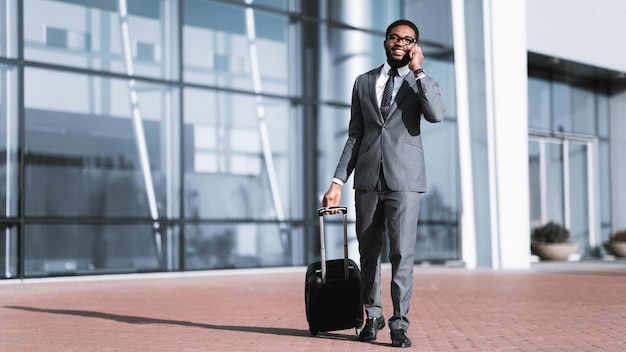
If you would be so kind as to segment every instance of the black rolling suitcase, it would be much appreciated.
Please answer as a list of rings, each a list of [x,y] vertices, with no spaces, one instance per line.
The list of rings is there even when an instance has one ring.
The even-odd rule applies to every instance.
[[[305,282],[305,298],[306,314],[310,332],[314,337],[319,332],[324,332],[354,328],[358,335],[363,322],[363,306],[360,292],[361,280],[360,270],[354,261],[348,258],[347,227],[347,208],[343,206],[333,207],[341,210],[343,217],[344,247],[344,258],[326,261],[324,238],[324,222],[325,208],[318,209],[320,233],[321,261],[308,265]]]

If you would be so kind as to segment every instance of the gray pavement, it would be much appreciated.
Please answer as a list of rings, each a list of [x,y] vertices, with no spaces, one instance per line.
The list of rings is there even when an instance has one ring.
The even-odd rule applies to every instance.
[[[274,269],[104,276],[69,278],[0,281],[0,351],[387,351],[392,350],[388,328],[382,329],[375,343],[358,343],[353,329],[310,336],[304,310],[304,278],[306,267]],[[416,267],[409,334],[413,342],[412,351],[626,351],[626,261],[536,263],[531,270],[513,271],[469,270],[461,268],[432,267]],[[383,289],[386,316],[391,315],[388,284]],[[389,267],[384,267],[383,279],[389,283]]]

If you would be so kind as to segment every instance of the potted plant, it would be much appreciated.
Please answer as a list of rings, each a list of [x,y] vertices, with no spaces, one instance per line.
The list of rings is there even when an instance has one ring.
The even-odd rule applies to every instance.
[[[626,229],[619,231],[612,234],[608,242],[604,242],[604,247],[608,253],[616,257],[622,257],[620,258],[626,257]]]
[[[563,226],[553,222],[550,222],[534,229],[532,234],[531,249],[531,253],[538,256],[542,260],[567,260],[569,256],[578,250],[578,244],[569,241],[570,235],[569,231]]]

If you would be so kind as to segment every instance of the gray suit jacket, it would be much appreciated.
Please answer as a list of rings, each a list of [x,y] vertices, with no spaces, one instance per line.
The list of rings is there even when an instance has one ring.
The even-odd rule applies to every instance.
[[[438,82],[428,76],[417,79],[410,72],[405,78],[393,102],[387,119],[383,121],[376,93],[376,81],[382,66],[357,77],[353,89],[348,137],[335,172],[334,177],[345,182],[354,170],[354,190],[372,190],[376,188],[379,178],[379,173],[382,165],[387,186],[394,191],[409,191],[426,192],[425,166],[420,127],[421,115],[429,122],[441,122],[445,116],[445,109],[441,99]]]

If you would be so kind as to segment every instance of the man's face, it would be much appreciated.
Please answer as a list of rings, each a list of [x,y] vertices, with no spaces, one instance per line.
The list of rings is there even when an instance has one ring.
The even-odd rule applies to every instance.
[[[414,30],[410,26],[404,25],[398,25],[392,29],[388,37],[384,42],[385,49],[388,63],[393,67],[400,67],[409,63],[411,59],[410,54],[411,49],[414,44],[414,40],[416,35]],[[413,40],[413,43],[405,43],[404,38]]]

